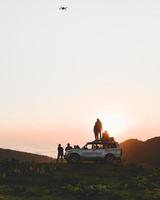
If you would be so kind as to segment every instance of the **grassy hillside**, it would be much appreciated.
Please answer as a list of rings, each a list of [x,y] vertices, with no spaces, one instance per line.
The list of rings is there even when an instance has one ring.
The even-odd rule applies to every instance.
[[[123,149],[123,152],[126,162],[145,163],[150,165],[128,164],[122,164],[112,165],[92,163],[86,163],[74,165],[70,165],[66,163],[62,164],[57,164],[53,162],[53,159],[46,156],[42,156],[28,153],[9,150],[0,149],[0,200],[76,200],[153,200],[160,200],[160,160],[159,156],[160,148],[160,137],[156,138],[153,138],[144,142],[137,140],[128,140],[121,144]]]
[[[81,200],[120,200],[160,200],[160,168],[146,168],[136,165],[117,165],[95,164],[92,163],[75,165],[47,163],[43,164],[11,162],[3,162],[0,166],[0,199],[7,200]]]
[[[0,148],[0,161],[5,160],[10,160],[15,159],[23,162],[27,162],[32,161],[40,163],[45,162],[52,162],[53,159],[51,157],[40,155],[35,154],[31,153],[24,152],[7,149],[4,149]]]

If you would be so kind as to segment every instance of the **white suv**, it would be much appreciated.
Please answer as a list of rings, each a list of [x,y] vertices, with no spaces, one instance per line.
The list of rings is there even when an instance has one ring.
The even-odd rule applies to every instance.
[[[81,161],[104,161],[108,163],[112,163],[116,161],[121,161],[122,151],[119,144],[118,143],[114,141],[96,140],[92,142],[88,142],[84,147],[80,148],[76,148],[68,150],[65,154],[65,158],[68,162],[73,163],[77,163]]]

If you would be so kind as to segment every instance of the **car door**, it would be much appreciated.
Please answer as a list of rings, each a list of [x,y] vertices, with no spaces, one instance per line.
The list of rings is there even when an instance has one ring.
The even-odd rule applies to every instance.
[[[85,149],[83,151],[83,159],[88,160],[98,160],[102,158],[103,158],[103,154],[104,148],[103,150],[103,145],[99,144],[94,144],[94,143],[92,144],[87,144]]]
[[[88,144],[83,148],[82,152],[82,156],[84,160],[94,160],[92,159],[96,156],[94,155],[95,153],[93,149],[93,145],[92,144]]]
[[[103,158],[103,154],[104,148],[103,144],[94,144],[93,147],[94,155],[94,159],[97,160],[102,159]]]
[[[106,152],[107,154],[110,153],[114,155],[116,158],[118,156],[120,152],[116,145],[116,143],[108,143],[106,146]]]

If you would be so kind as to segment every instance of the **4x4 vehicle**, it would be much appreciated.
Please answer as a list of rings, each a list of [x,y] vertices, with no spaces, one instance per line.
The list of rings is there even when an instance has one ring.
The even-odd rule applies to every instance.
[[[113,141],[96,140],[92,142],[88,142],[84,147],[78,149],[78,148],[71,149],[65,152],[65,158],[68,162],[73,163],[77,163],[81,161],[103,161],[107,163],[113,163],[117,161],[121,161],[122,151],[119,144],[117,142]]]

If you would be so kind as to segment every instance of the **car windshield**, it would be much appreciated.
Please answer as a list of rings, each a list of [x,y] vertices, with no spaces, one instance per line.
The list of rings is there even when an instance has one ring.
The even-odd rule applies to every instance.
[[[84,147],[86,147],[86,149],[92,149],[92,144],[88,144]]]

